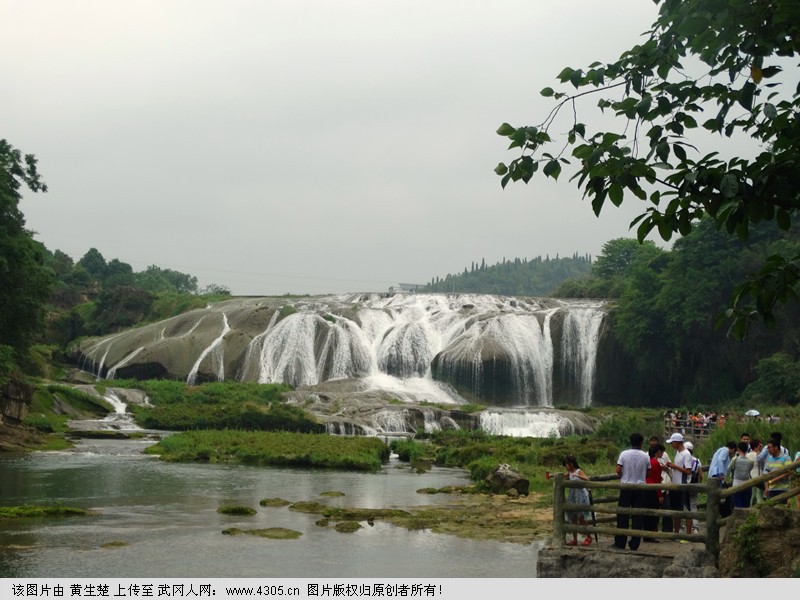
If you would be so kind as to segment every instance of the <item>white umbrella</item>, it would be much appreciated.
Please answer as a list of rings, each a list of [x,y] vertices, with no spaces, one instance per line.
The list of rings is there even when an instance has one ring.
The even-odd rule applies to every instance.
[[[753,417],[761,415],[759,411],[754,409],[750,409],[744,414],[747,416]]]

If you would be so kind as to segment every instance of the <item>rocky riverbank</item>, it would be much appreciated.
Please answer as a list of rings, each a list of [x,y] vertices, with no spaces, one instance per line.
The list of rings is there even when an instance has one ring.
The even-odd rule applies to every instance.
[[[44,441],[45,437],[43,434],[32,428],[19,425],[0,422],[0,452],[18,452],[27,451],[39,447]]]

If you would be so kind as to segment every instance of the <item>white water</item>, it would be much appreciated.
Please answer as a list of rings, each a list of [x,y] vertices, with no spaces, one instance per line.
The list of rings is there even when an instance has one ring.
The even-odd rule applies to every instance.
[[[557,438],[562,436],[563,432],[570,432],[574,430],[573,424],[566,418],[556,413],[515,411],[502,411],[486,410],[480,414],[480,428],[487,433],[497,435],[504,435],[514,437],[531,437],[544,438],[553,437]]]
[[[563,327],[563,342],[562,363],[564,373],[576,383],[580,393],[580,404],[584,407],[590,406],[592,402],[592,396],[596,366],[596,355],[604,313],[599,310],[599,306],[575,308],[566,314]]]
[[[216,376],[218,381],[224,381],[224,363],[223,358],[222,342],[226,334],[231,331],[227,318],[226,313],[221,313],[223,325],[221,333],[200,355],[190,371],[187,380],[187,385],[194,385],[196,382],[197,374],[200,366],[207,356],[211,355],[211,357],[217,366]]]
[[[238,380],[306,386],[347,378],[358,378],[371,390],[377,390],[402,401],[459,404],[469,401],[514,406],[552,406],[557,402],[577,402],[584,406],[592,404],[598,343],[605,312],[600,302],[524,299],[485,295],[396,294],[391,296],[354,294],[293,301],[282,306],[269,299],[228,301],[236,317],[233,331],[221,306],[154,325],[152,334],[114,343],[112,377],[124,365],[137,364],[133,349],[156,343],[164,356],[164,345],[179,344],[179,353],[194,352],[192,369],[181,373],[175,365],[165,365],[168,371],[194,384],[199,374],[224,380],[226,361]],[[222,332],[206,347],[197,350],[187,338],[205,320],[222,316]],[[97,373],[101,373],[116,335],[103,339],[85,353]],[[232,331],[231,340],[247,335],[250,342],[240,359],[226,351],[226,335]],[[255,311],[270,311],[266,329],[254,331],[248,320]],[[553,324],[561,325],[559,339],[553,339]]]
[[[125,357],[119,362],[109,369],[105,378],[110,380],[115,378],[117,370],[127,364],[141,352],[145,347],[140,347],[135,350]]]
[[[132,414],[127,412],[127,404],[119,398],[117,394],[111,389],[107,389],[103,397],[106,402],[111,405],[113,410],[103,419],[93,420],[75,420],[69,422],[70,428],[77,430],[98,430],[103,431],[111,429],[129,431],[142,430],[134,421]]]
[[[308,302],[293,305],[297,311],[276,323],[277,310],[265,331],[252,339],[241,375],[262,382],[285,382],[295,386],[307,386],[347,377],[361,377],[370,387],[387,391],[403,399],[450,403],[465,401],[448,386],[434,381],[431,372],[432,361],[438,354],[442,371],[468,369],[473,393],[480,397],[488,348],[501,353],[507,362],[516,402],[521,405],[553,406],[554,351],[550,328],[552,317],[560,311],[567,311],[564,347],[576,353],[577,362],[573,366],[570,356],[563,356],[560,361],[573,371],[583,374],[573,382],[580,387],[582,402],[591,403],[597,336],[604,314],[599,305],[581,307],[577,319],[569,316],[575,308],[565,303],[555,308],[494,296],[395,295],[390,297],[339,296],[322,303]],[[584,322],[582,315],[588,315],[595,329],[575,328]],[[257,356],[258,376],[254,372],[253,359]],[[586,342],[582,336],[586,333],[595,335]],[[335,310],[355,306],[356,311]]]

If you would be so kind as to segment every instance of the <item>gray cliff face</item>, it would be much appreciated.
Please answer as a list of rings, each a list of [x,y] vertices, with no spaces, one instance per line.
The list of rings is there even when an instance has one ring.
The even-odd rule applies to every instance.
[[[331,380],[358,378],[395,396],[406,394],[420,400],[455,403],[471,400],[499,406],[551,406],[555,404],[591,405],[597,380],[598,350],[603,343],[606,315],[602,303],[471,295],[396,295],[352,295],[289,300],[281,298],[232,299],[157,323],[82,343],[75,358],[83,369],[103,378],[170,378],[194,383],[222,380],[281,382],[296,386],[312,386]]]
[[[33,395],[33,388],[26,384],[14,381],[10,381],[0,387],[0,422],[5,422],[13,424],[19,424],[24,420],[29,410]]]

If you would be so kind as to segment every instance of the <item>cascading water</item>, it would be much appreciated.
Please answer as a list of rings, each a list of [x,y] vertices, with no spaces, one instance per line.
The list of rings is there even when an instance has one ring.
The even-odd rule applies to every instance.
[[[129,354],[119,362],[109,369],[105,379],[114,379],[116,375],[117,370],[123,367],[135,358],[145,347],[140,347],[135,350]]]
[[[566,380],[578,389],[578,399],[581,406],[586,407],[591,405],[593,394],[597,349],[605,314],[600,305],[576,308],[567,312],[564,318],[562,334],[562,342],[561,365]]]
[[[107,338],[86,346],[82,357],[101,373],[107,361],[113,364],[110,376],[150,373],[188,381],[224,379],[226,374],[242,381],[286,383],[296,387],[313,386],[332,380],[358,379],[360,390],[373,390],[386,399],[459,405],[471,400],[486,405],[517,406],[550,406],[567,403],[586,405],[592,403],[598,341],[605,313],[601,303],[547,299],[520,299],[486,295],[380,294],[356,294],[287,301],[283,299],[235,299]]]
[[[195,385],[198,371],[205,358],[210,355],[213,362],[217,365],[216,376],[218,381],[224,381],[224,368],[222,342],[226,334],[231,331],[226,314],[222,313],[223,328],[220,334],[208,347],[203,350],[190,371],[187,377],[187,385]]]
[[[115,391],[111,389],[107,389],[102,397],[113,409],[107,416],[102,419],[75,420],[67,422],[70,428],[77,431],[106,431],[110,430],[133,431],[142,430],[134,421],[132,414],[128,413],[127,408],[127,404],[121,400]]]
[[[540,438],[557,437],[574,432],[574,425],[569,419],[557,413],[529,411],[508,411],[486,410],[480,414],[480,428],[488,433],[496,435],[504,435],[514,437],[536,437]]]

